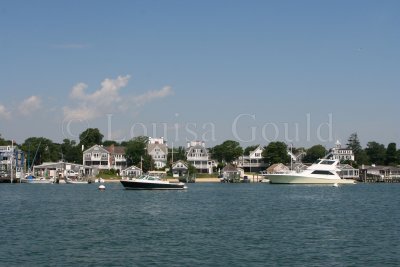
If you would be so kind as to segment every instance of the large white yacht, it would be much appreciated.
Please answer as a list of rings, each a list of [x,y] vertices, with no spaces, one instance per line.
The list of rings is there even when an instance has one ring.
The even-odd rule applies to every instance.
[[[355,181],[351,179],[344,179],[339,176],[337,166],[339,162],[338,160],[323,159],[319,159],[313,164],[305,170],[300,172],[291,171],[284,173],[269,174],[265,177],[270,180],[270,183],[277,184],[355,184]]]

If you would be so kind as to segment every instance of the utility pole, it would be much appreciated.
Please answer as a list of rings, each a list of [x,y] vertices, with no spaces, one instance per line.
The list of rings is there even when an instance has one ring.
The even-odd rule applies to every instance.
[[[14,152],[14,145],[13,147],[14,140],[12,140],[11,155],[11,162],[10,167],[11,165],[11,171],[10,176],[11,176],[10,178],[12,184],[13,182],[13,168]]]

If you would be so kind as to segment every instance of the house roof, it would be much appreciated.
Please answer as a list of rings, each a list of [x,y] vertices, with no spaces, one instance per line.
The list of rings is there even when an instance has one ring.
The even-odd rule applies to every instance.
[[[259,149],[261,152],[261,154],[264,150],[264,149],[260,144],[258,147],[251,151],[250,151],[249,155],[254,155]]]
[[[340,164],[336,167],[338,167],[338,169],[343,170],[354,170],[355,168],[348,164]]]
[[[360,169],[373,170],[398,170],[400,169],[399,167],[387,166],[381,166],[377,165],[379,166],[365,166]]]
[[[166,154],[168,154],[168,147],[164,144],[148,144],[148,146],[147,150],[149,154],[156,148],[158,147],[160,150]]]
[[[195,145],[197,146],[192,146],[187,149],[187,154],[193,153],[191,152],[195,149],[201,149],[204,154],[207,155],[208,155],[208,149],[203,146],[199,145]]]
[[[283,169],[289,169],[288,167],[281,163],[278,163],[274,164],[267,168],[268,173],[270,171],[276,171],[274,170],[278,168]]]
[[[142,170],[140,168],[134,165],[133,165],[129,167],[123,170],[123,171],[130,170]]]
[[[124,156],[125,152],[125,147],[121,146],[116,146],[113,144],[105,148],[109,153],[114,154],[123,154]]]
[[[178,169],[177,165],[180,163],[183,164],[184,168],[188,169],[186,168],[188,168],[188,164],[185,162],[181,160],[179,160],[175,162],[172,164],[172,169]]]
[[[109,151],[107,151],[103,146],[97,145],[96,145],[92,146],[92,147],[88,149],[83,152],[84,154],[89,153],[91,153],[95,151],[96,152],[105,153],[109,153]]]
[[[236,167],[231,164],[229,164],[225,166],[222,171],[225,172],[238,172],[238,171],[237,167]]]

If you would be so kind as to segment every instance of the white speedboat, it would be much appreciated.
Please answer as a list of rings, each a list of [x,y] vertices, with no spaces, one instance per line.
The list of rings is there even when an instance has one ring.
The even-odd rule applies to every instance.
[[[339,162],[338,160],[320,159],[319,160],[306,169],[300,172],[290,171],[285,173],[269,174],[266,176],[272,184],[355,184],[355,181],[351,179],[344,179],[339,176],[337,166]]]
[[[140,176],[140,177],[127,180],[120,180],[121,184],[126,188],[124,189],[143,190],[180,190],[185,189],[187,188],[185,184],[181,182],[176,183],[174,182],[170,182],[166,180],[163,180],[159,177],[157,176],[145,175]]]
[[[66,184],[88,184],[89,182],[84,180],[80,180],[76,178],[72,178],[66,177],[64,179]]]

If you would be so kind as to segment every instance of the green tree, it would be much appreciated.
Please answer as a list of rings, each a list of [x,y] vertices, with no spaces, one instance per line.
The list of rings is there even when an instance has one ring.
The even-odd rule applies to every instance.
[[[148,137],[144,136],[139,136],[134,138],[127,142],[126,147],[126,157],[128,160],[130,164],[128,165],[134,165],[140,167],[140,164],[145,165],[150,169],[152,169],[151,162],[148,161],[148,157],[144,157],[147,155],[147,146],[149,139]],[[147,160],[145,164],[144,163],[145,158]]]
[[[188,168],[188,172],[190,175],[197,174],[198,172],[196,168],[191,164],[189,162]]]
[[[212,154],[214,159],[218,160],[220,162],[224,161],[228,163],[230,163],[236,159],[240,156],[243,155],[243,150],[239,143],[236,141],[231,140],[227,140],[221,144],[216,146],[212,149]]]
[[[11,145],[11,140],[5,140],[0,133],[0,146],[4,146]]]
[[[111,140],[105,140],[105,142],[104,140],[102,144],[104,147],[108,147],[112,145],[116,146],[120,146],[120,145],[117,141]]]
[[[145,173],[151,170],[154,170],[154,161],[150,155],[146,153],[146,154],[142,156],[142,169]],[[139,166],[140,168],[140,165],[136,165]]]
[[[396,143],[390,143],[387,148],[386,151],[386,155],[385,164],[388,165],[396,165],[399,163],[398,159]]]
[[[101,134],[98,128],[89,128],[87,129],[79,135],[80,144],[79,142],[79,144],[84,146],[84,150],[88,149],[93,146],[96,145],[100,145],[102,144],[103,134]]]
[[[305,162],[310,163],[314,162],[319,159],[324,157],[326,155],[327,151],[325,147],[321,145],[315,145],[308,149],[307,148],[306,154],[303,160]]]
[[[385,164],[386,153],[386,149],[385,146],[374,141],[371,141],[370,143],[369,141],[365,150],[372,164],[381,165]]]
[[[26,157],[28,166],[30,167],[34,165],[38,165],[44,162],[54,162],[58,161],[61,157],[61,152],[60,145],[54,143],[50,140],[46,138],[42,137],[30,137],[24,141],[24,142],[21,146],[21,150],[25,152]]]
[[[369,159],[367,155],[364,150],[363,150],[359,140],[358,135],[357,133],[352,133],[349,138],[348,140],[347,147],[351,149],[353,149],[352,150],[354,154],[356,165],[365,164],[369,163]]]
[[[244,156],[248,156],[250,155],[250,151],[251,152],[258,148],[260,146],[258,145],[254,145],[246,147],[243,153]]]
[[[285,164],[290,162],[290,157],[288,154],[287,150],[287,146],[285,143],[277,141],[278,142],[273,142],[269,143],[265,148],[264,146],[264,150],[262,154],[263,157],[265,162],[269,165],[271,165],[277,163],[281,163]]]
[[[172,159],[173,157],[173,162],[175,162],[179,160],[186,161],[186,151],[184,147],[180,146],[176,148],[174,147],[172,151],[172,148],[169,148],[168,151],[167,161],[172,163]]]
[[[64,139],[62,144],[60,145],[61,153],[61,157],[63,161],[73,163],[81,163],[82,161],[82,155],[83,155],[82,151],[81,146],[77,145],[75,140],[65,139]]]

